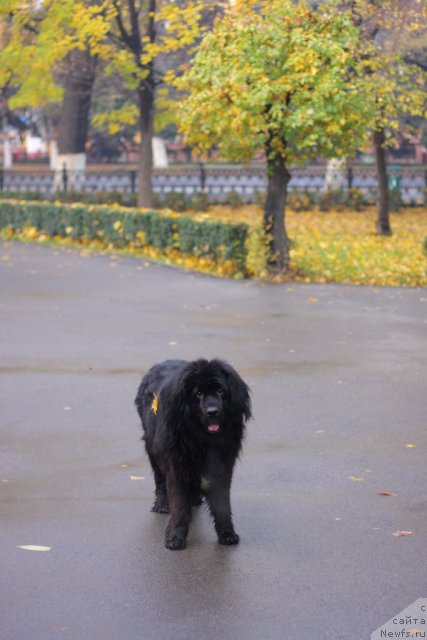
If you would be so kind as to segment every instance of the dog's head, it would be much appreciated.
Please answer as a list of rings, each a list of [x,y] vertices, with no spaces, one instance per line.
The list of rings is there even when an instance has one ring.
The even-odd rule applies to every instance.
[[[194,407],[194,411],[197,415],[200,421],[205,427],[209,433],[219,433],[224,423],[224,389],[220,382],[211,381],[208,385],[197,385],[193,390],[193,394],[192,403]]]
[[[251,404],[248,387],[232,366],[221,360],[216,359],[209,361],[200,359],[190,363],[185,367],[181,374],[177,390],[181,400],[186,404],[186,409],[202,426],[207,433],[212,435],[219,434],[225,429],[230,428],[235,424],[241,425],[251,417]]]

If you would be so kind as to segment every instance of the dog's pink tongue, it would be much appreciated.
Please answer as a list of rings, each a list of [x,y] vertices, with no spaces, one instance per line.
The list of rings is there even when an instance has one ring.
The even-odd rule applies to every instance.
[[[219,425],[215,424],[212,424],[208,426],[208,430],[211,432],[215,432],[219,431],[220,428]]]

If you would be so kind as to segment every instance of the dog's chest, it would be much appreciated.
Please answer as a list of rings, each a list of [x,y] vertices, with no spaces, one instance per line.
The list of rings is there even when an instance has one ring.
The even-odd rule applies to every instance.
[[[189,473],[193,474],[194,473],[202,475],[204,470],[206,469],[208,457],[208,449],[203,442],[197,441],[190,439],[183,438],[179,444],[175,453],[180,457],[181,466],[187,469]]]

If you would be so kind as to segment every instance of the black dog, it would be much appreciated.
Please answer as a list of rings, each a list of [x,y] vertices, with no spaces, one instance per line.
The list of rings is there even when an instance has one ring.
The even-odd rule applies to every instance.
[[[143,379],[135,401],[143,425],[145,445],[154,474],[156,488],[153,511],[161,513],[172,513],[167,527],[165,544],[168,549],[177,550],[185,547],[191,515],[191,506],[200,504],[205,497],[213,518],[219,542],[228,545],[237,544],[240,540],[233,527],[230,502],[230,489],[234,465],[240,450],[246,421],[251,417],[251,406],[248,386],[230,365],[218,359],[209,361],[202,359],[191,362],[171,360],[153,366]]]

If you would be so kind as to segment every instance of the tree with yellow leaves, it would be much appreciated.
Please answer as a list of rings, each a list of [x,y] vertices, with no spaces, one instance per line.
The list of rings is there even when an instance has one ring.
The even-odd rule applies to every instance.
[[[373,99],[374,109],[366,123],[370,130],[376,165],[378,186],[376,230],[379,235],[391,235],[392,231],[389,218],[389,198],[386,149],[395,143],[397,132],[402,129],[401,118],[405,116],[422,117],[426,115],[425,106],[425,69],[420,61],[419,54],[425,48],[427,40],[427,6],[424,0],[352,0],[348,3],[337,0],[324,0],[322,7],[340,13],[345,6],[350,10],[353,21],[360,31],[359,61],[361,66],[363,91]]]
[[[152,203],[151,179],[152,167],[152,138],[156,96],[159,86],[175,77],[176,69],[162,74],[155,63],[159,56],[172,56],[183,49],[189,50],[200,34],[200,19],[204,3],[194,0],[185,0],[179,3],[156,0],[94,0],[87,2],[76,0],[47,0],[37,7],[15,0],[5,0],[0,7],[0,23],[5,34],[0,44],[0,87],[10,85],[15,92],[11,104],[15,106],[37,106],[60,100],[62,96],[68,99],[65,118],[68,129],[64,134],[72,146],[77,137],[81,148],[85,137],[81,135],[87,121],[95,67],[101,69],[106,78],[118,74],[133,94],[133,101],[124,101],[116,110],[98,116],[98,124],[109,122],[113,128],[138,122],[141,140],[138,180],[138,203],[149,208]]]
[[[249,161],[260,148],[264,150],[267,164],[268,186],[264,215],[264,226],[269,238],[270,252],[269,266],[272,273],[284,273],[289,267],[289,245],[284,220],[287,191],[292,165],[302,163],[314,156],[337,157],[350,154],[364,143],[366,132],[366,121],[371,105],[369,99],[359,91],[357,83],[357,50],[359,46],[359,31],[345,10],[339,15],[327,11],[319,12],[312,10],[307,2],[287,0],[251,0],[244,2],[236,0],[216,23],[212,32],[206,35],[190,68],[179,81],[179,87],[190,92],[179,110],[180,126],[188,142],[202,151],[217,143],[223,156],[236,161]]]

